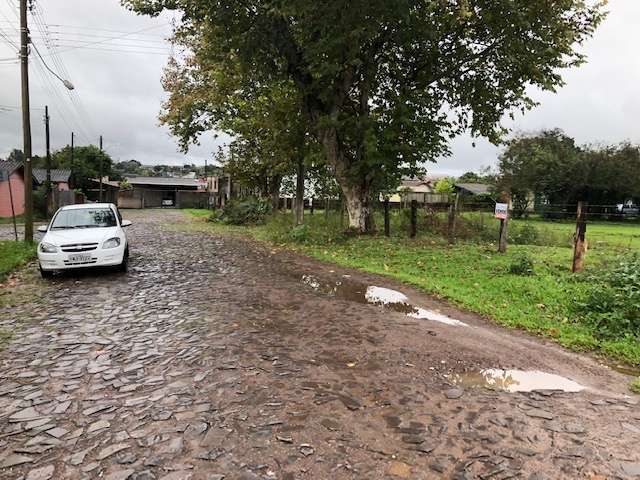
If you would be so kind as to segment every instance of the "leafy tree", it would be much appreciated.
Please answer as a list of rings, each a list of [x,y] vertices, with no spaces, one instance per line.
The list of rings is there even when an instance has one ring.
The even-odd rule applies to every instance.
[[[457,182],[462,183],[490,183],[491,179],[487,175],[470,171],[463,174],[462,176],[458,177]]]
[[[17,149],[13,149],[9,154],[6,159],[8,161],[12,161],[23,162],[24,160],[24,154],[21,150]]]
[[[140,162],[134,159],[126,161],[116,162],[113,166],[113,171],[119,173],[120,175],[129,174],[133,174],[142,175],[146,172],[143,170],[145,170]]]
[[[454,187],[454,183],[452,179],[447,178],[443,178],[438,180],[434,187],[434,192],[440,194],[451,194],[455,191]]]
[[[214,64],[222,76],[232,69],[255,84],[291,80],[303,101],[305,114],[326,155],[346,198],[350,227],[359,232],[371,229],[371,198],[378,177],[400,177],[418,164],[448,153],[448,139],[466,129],[497,142],[503,132],[499,122],[504,113],[516,108],[527,109],[535,103],[526,94],[528,85],[551,91],[563,83],[558,70],[580,64],[584,57],[573,49],[592,33],[603,17],[603,1],[494,0],[420,1],[356,0],[349,2],[318,2],[314,0],[217,0],[121,0],[127,6],[142,14],[158,15],[165,9],[180,10],[176,40],[190,52],[189,62],[205,76]],[[210,86],[221,78],[213,77]]]
[[[96,184],[91,180],[100,178],[100,160],[102,156],[102,171],[103,175],[115,179],[117,176],[113,170],[113,161],[107,152],[102,151],[94,145],[74,147],[73,156],[73,161],[71,158],[71,153],[69,145],[52,153],[52,164],[54,168],[67,168],[71,170],[71,176],[70,181],[74,188],[79,189],[85,192],[90,189],[96,188]]]
[[[630,200],[640,200],[640,147],[627,143],[610,146],[577,146],[574,140],[559,130],[547,130],[532,136],[520,136],[511,140],[500,158],[499,167],[500,172],[499,185],[506,191],[510,192],[514,205],[514,215],[522,215],[530,205],[534,194],[545,202],[557,206],[574,205],[579,201],[587,201],[592,204],[609,205],[620,203]]]
[[[199,135],[212,128],[224,131],[232,137],[228,154],[224,160],[225,169],[240,183],[252,190],[272,197],[272,207],[277,210],[281,182],[283,177],[297,171],[296,197],[301,199],[296,210],[296,219],[298,224],[302,223],[304,188],[304,159],[314,140],[307,134],[308,129],[303,115],[301,98],[290,81],[274,81],[256,82],[241,75],[239,62],[211,62],[205,71],[194,67],[194,63],[189,61],[181,63],[173,60],[165,71],[163,83],[170,96],[164,107],[161,119],[179,139],[182,148],[185,152],[191,142],[197,143]]]
[[[500,177],[499,182],[499,188],[510,194],[513,204],[515,217],[520,217],[527,212],[533,200],[531,193],[541,196],[548,203],[565,203],[572,197],[571,192],[575,190],[576,182],[575,174],[579,169],[581,150],[572,139],[559,129],[543,131],[533,136],[518,135],[508,142],[507,147],[500,157],[499,164]]]

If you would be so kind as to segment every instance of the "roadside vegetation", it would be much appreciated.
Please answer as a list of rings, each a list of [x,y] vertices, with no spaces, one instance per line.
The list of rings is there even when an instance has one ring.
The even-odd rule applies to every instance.
[[[27,244],[23,242],[7,241],[0,241],[0,282],[4,281],[8,274],[16,268],[24,264],[35,257],[36,252],[35,248],[35,244]]]
[[[577,351],[596,351],[614,359],[640,367],[640,343],[638,339],[638,320],[640,316],[638,257],[629,255],[618,240],[620,229],[634,226],[596,224],[601,235],[600,247],[589,251],[587,267],[583,273],[575,275],[570,272],[572,252],[568,242],[561,245],[554,244],[558,229],[564,238],[569,228],[548,222],[521,220],[511,222],[513,232],[524,231],[536,242],[529,244],[525,241],[510,245],[506,254],[498,254],[495,243],[486,239],[482,230],[475,238],[467,231],[467,238],[450,247],[443,236],[428,225],[428,220],[423,218],[417,239],[407,239],[408,219],[403,211],[394,211],[391,216],[391,235],[351,236],[345,234],[339,216],[333,212],[327,216],[321,211],[305,217],[305,226],[294,227],[292,213],[278,213],[270,216],[260,225],[231,225],[219,220],[219,214],[213,214],[205,210],[189,210],[190,214],[200,220],[191,224],[192,228],[220,233],[242,235],[300,252],[325,261],[391,277],[448,300],[454,304],[487,317],[501,325],[520,329],[550,338],[564,346]],[[494,219],[489,226],[496,236],[497,223]],[[550,239],[551,245],[534,244],[546,238]]]

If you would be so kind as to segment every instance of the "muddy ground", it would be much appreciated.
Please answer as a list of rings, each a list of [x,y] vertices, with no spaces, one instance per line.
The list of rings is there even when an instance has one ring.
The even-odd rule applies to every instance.
[[[543,340],[497,327],[482,318],[449,307],[412,289],[383,278],[350,271],[236,239],[181,229],[188,220],[180,211],[125,211],[130,220],[131,265],[128,274],[92,271],[41,281],[32,266],[10,282],[16,305],[0,309],[0,329],[14,331],[0,352],[0,479],[101,478],[110,480],[143,479],[336,479],[429,478],[482,479],[635,478],[640,476],[640,409],[637,396],[627,396],[628,377],[604,367],[588,356],[570,353]],[[585,388],[575,393],[552,390],[563,384],[540,384],[534,392],[512,392],[483,388],[479,368],[534,370],[560,375]],[[496,385],[518,390],[514,377],[502,376]],[[24,303],[24,293],[38,293],[35,301]]]

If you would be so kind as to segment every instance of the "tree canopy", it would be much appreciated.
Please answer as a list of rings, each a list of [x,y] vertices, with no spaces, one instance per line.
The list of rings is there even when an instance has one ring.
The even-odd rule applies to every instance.
[[[543,131],[533,135],[515,137],[509,141],[505,150],[500,157],[499,168],[500,175],[499,182],[502,188],[510,192],[515,205],[525,207],[524,202],[532,202],[533,194],[546,203],[556,205],[572,205],[580,201],[587,201],[592,204],[609,205],[620,203],[630,200],[640,201],[640,147],[628,143],[608,146],[588,145],[579,147],[573,139],[559,129]]]
[[[179,10],[181,19],[176,28],[176,42],[185,48],[187,70],[204,78],[202,86],[215,90],[226,87],[225,80],[237,74],[244,84],[259,85],[290,81],[301,100],[306,121],[321,145],[346,199],[350,226],[359,232],[372,228],[370,203],[381,177],[383,185],[417,169],[421,162],[430,161],[449,152],[448,140],[466,129],[497,142],[505,131],[500,125],[501,116],[515,109],[527,109],[535,103],[526,95],[529,86],[552,91],[563,83],[559,70],[581,64],[583,57],[574,48],[591,34],[602,19],[604,2],[580,0],[494,0],[420,1],[356,0],[349,2],[318,2],[314,0],[217,0],[122,0],[124,4],[142,14],[157,15],[165,9]],[[213,115],[210,122],[198,122],[197,98],[181,112],[180,128],[190,128],[195,123],[200,131],[221,126]]]

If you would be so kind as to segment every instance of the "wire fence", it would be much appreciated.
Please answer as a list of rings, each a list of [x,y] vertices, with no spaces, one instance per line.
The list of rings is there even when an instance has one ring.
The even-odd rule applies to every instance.
[[[427,201],[375,202],[373,206],[377,233],[395,236],[418,237],[425,234],[441,236],[451,244],[461,241],[499,242],[502,223],[495,216],[495,202],[489,199],[478,200],[473,197],[460,197],[457,201],[454,195],[442,201],[431,202]],[[576,248],[576,234],[579,225],[577,204],[546,204],[532,206],[524,210],[509,208],[508,221],[504,227],[507,244]],[[585,249],[614,254],[640,250],[640,215],[635,207],[617,205],[583,204],[581,220],[585,225]],[[338,201],[327,202],[317,202],[317,208],[324,210],[324,215],[339,215],[342,226],[347,227],[346,212]]]

